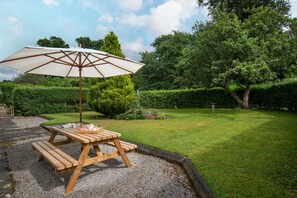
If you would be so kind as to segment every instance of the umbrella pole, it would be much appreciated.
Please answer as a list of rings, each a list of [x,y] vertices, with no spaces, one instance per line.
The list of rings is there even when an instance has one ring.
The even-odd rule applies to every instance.
[[[79,104],[80,102],[79,106],[80,122],[80,128],[82,128],[82,68],[80,65],[79,69]],[[80,54],[79,59],[80,64],[81,64],[81,56]]]
[[[80,105],[79,103],[80,107],[79,105],[80,120],[80,127],[82,127],[82,79],[81,72],[82,68],[80,66],[79,71],[79,101]]]

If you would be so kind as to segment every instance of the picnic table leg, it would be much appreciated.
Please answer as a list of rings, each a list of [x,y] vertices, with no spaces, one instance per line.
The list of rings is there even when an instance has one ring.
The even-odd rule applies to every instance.
[[[113,141],[120,154],[120,155],[122,158],[124,162],[128,168],[132,167],[132,165],[127,156],[119,141],[119,139],[113,139]]]
[[[65,194],[72,192],[73,189],[79,176],[81,171],[83,167],[83,165],[86,159],[91,147],[89,146],[91,145],[84,145],[83,148],[83,150],[78,161],[78,164],[71,177],[68,183],[67,187],[65,191]]]
[[[57,134],[57,132],[53,131],[51,131],[52,133],[48,141],[48,142],[53,143],[54,140]],[[38,162],[40,162],[44,160],[44,156],[43,158],[42,154],[39,158]]]
[[[95,151],[97,156],[102,156],[103,154],[100,149],[98,145],[94,145],[93,148]]]
[[[49,139],[48,142],[53,143],[55,138],[57,134],[57,132],[56,131],[52,131],[51,130],[52,134]]]

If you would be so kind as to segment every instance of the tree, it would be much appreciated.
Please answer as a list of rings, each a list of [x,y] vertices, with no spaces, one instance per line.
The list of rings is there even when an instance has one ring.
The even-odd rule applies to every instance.
[[[88,97],[88,102],[93,109],[108,116],[114,116],[125,112],[129,109],[130,105],[133,101],[135,96],[134,91],[134,86],[129,75],[121,75],[123,76],[118,76],[105,79],[91,79],[89,89],[90,89]],[[111,31],[104,39],[103,44],[101,50],[124,58],[124,54],[122,53],[120,44],[116,35]]]
[[[103,44],[103,39],[93,40],[92,40],[88,37],[78,37],[80,38],[76,38],[75,40],[79,46],[80,45],[80,43],[83,48],[87,48],[91,49],[100,50],[100,49]]]
[[[183,83],[184,79],[180,76],[181,72],[177,66],[178,61],[182,54],[181,52],[183,48],[192,44],[193,40],[193,35],[187,33],[174,31],[172,34],[164,35],[156,38],[152,45],[156,50],[153,52],[145,52],[141,53],[141,60],[145,65],[137,72],[135,77],[139,88],[144,90],[153,89],[172,89],[179,88],[183,87]]]
[[[44,47],[48,47],[63,48],[69,48],[69,45],[65,43],[65,41],[59,37],[53,36],[51,36],[50,39],[44,38],[45,39],[40,39],[37,41],[37,45]]]
[[[120,57],[125,58],[125,56],[122,52],[120,42],[119,44],[118,38],[115,34],[114,32],[109,32],[111,33],[107,34],[103,41],[103,46],[102,44],[101,50],[109,53]]]
[[[296,62],[296,42],[294,42],[294,37],[296,39],[296,34],[293,29],[292,31],[294,20],[295,19],[291,19],[273,10],[269,7],[264,7],[251,10],[252,15],[245,21],[242,25],[244,29],[248,29],[248,36],[251,37],[256,38],[258,45],[263,46],[267,51],[267,63],[270,67],[276,74],[277,78],[281,80],[292,75],[296,67],[292,67]],[[284,32],[284,28],[288,28],[288,30]]]
[[[233,11],[238,16],[240,20],[244,20],[246,19],[252,14],[251,11],[253,8],[257,8],[263,6],[267,6],[272,8],[272,9],[277,11],[283,15],[287,15],[288,14],[290,9],[290,5],[289,0],[197,0],[197,3],[201,6],[208,6],[209,11],[210,11],[217,8],[221,9],[225,9],[229,13]]]
[[[239,20],[236,14],[227,12],[217,9],[212,12],[213,19],[205,24],[201,23],[195,26],[196,41],[194,45],[183,50],[183,56],[179,64],[183,67],[185,71],[184,75],[189,75],[193,84],[202,84],[210,86],[219,86],[223,88],[234,97],[239,104],[245,109],[249,108],[249,93],[253,84],[262,83],[281,78],[273,63],[276,59],[279,65],[281,60],[288,60],[280,54],[272,53],[272,51],[277,51],[278,49],[285,50],[282,54],[292,54],[286,46],[290,43],[288,39],[284,39],[287,33],[284,29],[286,17],[271,8],[261,7],[253,11],[253,15],[244,21]],[[230,89],[230,86],[235,84],[242,88],[244,93],[242,98]],[[296,65],[296,58],[293,63],[285,62],[282,67],[284,73],[289,74],[288,71]],[[276,46],[271,48],[272,40]],[[274,19],[268,20],[272,15]],[[283,42],[275,42],[279,39]],[[274,57],[274,61],[270,59]]]

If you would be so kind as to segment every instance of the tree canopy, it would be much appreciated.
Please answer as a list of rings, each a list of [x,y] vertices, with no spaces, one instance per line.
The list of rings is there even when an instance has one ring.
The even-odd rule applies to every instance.
[[[137,84],[138,88],[143,90],[152,89],[171,89],[182,88],[183,86],[181,82],[183,82],[182,77],[180,74],[179,68],[177,68],[177,64],[182,54],[182,50],[187,46],[191,45],[193,41],[193,35],[187,33],[181,32],[174,32],[171,34],[163,35],[155,39],[155,41],[151,44],[155,48],[155,52],[141,52],[141,62],[146,63],[140,71],[136,73],[135,77]]]
[[[210,11],[217,8],[224,10],[224,9],[229,13],[233,11],[238,17],[241,20],[247,19],[252,13],[251,11],[253,8],[257,8],[262,6],[265,7],[269,7],[283,15],[288,15],[290,9],[290,5],[289,0],[197,0],[197,3],[201,6],[207,6],[209,10]]]
[[[88,37],[78,37],[80,38],[76,38],[75,40],[79,46],[80,44],[82,48],[86,48],[91,49],[100,50],[100,49],[103,44],[103,39],[93,40],[92,40]]]
[[[46,38],[40,39],[37,41],[37,45],[44,47],[48,47],[63,48],[69,48],[69,45],[65,43],[65,41],[59,37],[53,36],[52,36],[48,39]]]
[[[254,84],[280,79],[290,76],[296,65],[296,59],[290,59],[297,55],[292,53],[296,47],[292,44],[297,35],[291,35],[291,30],[285,30],[291,22],[289,18],[276,11],[269,7],[261,7],[252,10],[252,15],[242,22],[234,12],[228,13],[218,9],[212,11],[212,20],[205,23],[196,24],[195,31],[196,41],[194,45],[187,48],[183,51],[183,56],[179,64],[184,68],[184,75],[188,76],[190,82],[189,86],[197,84],[202,84],[210,86],[218,86],[222,87],[234,97],[244,108],[248,108],[248,99],[250,88]],[[243,99],[230,90],[231,84],[235,84],[244,90]]]
[[[114,55],[124,58],[125,58],[125,56],[122,52],[121,48],[121,44],[119,43],[118,38],[115,34],[114,32],[110,32],[110,33],[106,35],[106,36],[103,40],[103,44],[100,49],[103,51],[107,52]]]

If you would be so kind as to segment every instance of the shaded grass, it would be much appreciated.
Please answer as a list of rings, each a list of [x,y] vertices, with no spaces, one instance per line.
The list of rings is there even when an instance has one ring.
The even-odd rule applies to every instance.
[[[247,111],[224,109],[218,109],[216,114],[212,114],[209,109],[166,109],[161,111],[172,118],[165,120],[146,120],[124,121],[107,119],[93,112],[88,112],[84,114],[84,121],[90,122],[114,131],[121,132],[123,139],[177,153],[184,156],[188,156],[218,197],[292,197],[297,196],[297,115],[284,112],[254,111]],[[47,123],[72,122],[78,120],[78,114],[62,114],[46,115],[56,119]]]

